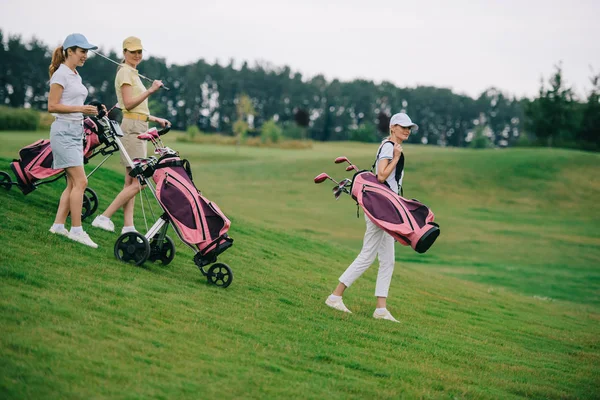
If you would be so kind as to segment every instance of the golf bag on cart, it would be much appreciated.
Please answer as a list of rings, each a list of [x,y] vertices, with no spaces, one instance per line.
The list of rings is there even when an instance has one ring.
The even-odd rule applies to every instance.
[[[63,169],[52,169],[53,157],[49,139],[42,139],[22,148],[19,152],[19,159],[14,159],[10,166],[17,180],[12,181],[8,173],[0,171],[0,185],[9,190],[15,184],[26,196],[41,185],[54,182],[64,177],[65,173]],[[115,152],[119,150],[115,142],[111,140],[104,130],[98,123],[100,117],[86,117],[83,122],[84,130],[84,164],[88,163],[90,159],[99,154],[105,155],[105,159],[92,171],[88,174],[88,178]],[[82,213],[82,220],[95,212],[98,206],[98,196],[89,186],[84,193]]]
[[[336,199],[343,193],[350,194],[371,221],[389,234],[402,245],[410,246],[419,253],[424,253],[430,248],[440,234],[439,225],[434,222],[434,214],[429,208],[415,199],[409,200],[397,194],[386,185],[378,181],[376,175],[369,171],[360,170],[345,157],[338,157],[335,161],[336,163],[347,162],[351,165],[346,168],[347,171],[356,170],[352,180],[347,179],[337,182],[324,173],[314,178],[315,183],[320,183],[328,179],[336,183],[333,189]]]
[[[160,137],[171,129],[167,127],[159,132],[154,128],[138,136],[139,139],[151,141],[155,147],[155,154],[159,155],[158,159],[154,157],[130,160],[132,168],[130,175],[137,178],[150,189],[164,212],[144,236],[136,232],[121,234],[115,245],[115,255],[117,259],[141,265],[147,260],[160,261],[165,265],[173,259],[175,250],[172,240],[166,236],[167,226],[172,225],[176,233],[183,243],[192,248],[195,253],[194,262],[209,282],[221,287],[228,287],[234,278],[231,269],[225,264],[216,262],[219,255],[232,246],[233,239],[228,236],[230,221],[215,203],[204,197],[194,184],[189,162],[179,157],[178,153],[164,146]],[[204,267],[210,264],[214,264],[206,272]],[[126,149],[120,149],[126,155]],[[148,178],[152,178],[153,184]]]

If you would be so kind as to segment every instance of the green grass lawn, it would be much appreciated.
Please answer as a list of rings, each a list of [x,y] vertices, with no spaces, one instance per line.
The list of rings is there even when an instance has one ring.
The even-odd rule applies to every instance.
[[[409,248],[396,244],[396,267],[387,306],[402,324],[372,319],[376,264],[346,292],[345,303],[354,313],[347,316],[326,307],[323,302],[360,249],[364,227],[363,217],[356,219],[356,205],[349,197],[334,201],[329,185],[314,185],[311,178],[324,171],[335,177],[351,176],[332,160],[343,154],[362,168],[369,168],[377,146],[353,143],[316,143],[312,150],[288,150],[176,143],[176,132],[166,137],[168,144],[190,160],[196,185],[231,218],[234,246],[219,258],[233,269],[235,279],[227,290],[209,286],[192,261],[193,252],[176,240],[177,254],[171,265],[132,266],[115,261],[113,248],[117,235],[92,228],[90,217],[83,225],[100,247],[95,250],[48,233],[64,183],[55,181],[24,197],[17,188],[0,193],[0,399],[47,398],[191,398],[309,398],[313,399],[384,398],[600,398],[600,155],[553,149],[469,150],[406,145],[405,196],[423,201],[433,209],[443,232],[428,254],[418,254]],[[100,196],[100,213],[119,190],[123,179],[116,155],[89,179],[89,184]],[[0,170],[6,170],[19,149],[48,133],[0,132]],[[136,227],[145,229],[139,201],[136,210]],[[118,231],[123,226],[120,212],[113,218]]]

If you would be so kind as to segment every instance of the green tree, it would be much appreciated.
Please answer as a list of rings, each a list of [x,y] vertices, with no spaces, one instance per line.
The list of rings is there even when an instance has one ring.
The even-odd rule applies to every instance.
[[[600,74],[590,77],[592,88],[587,99],[587,103],[583,108],[581,124],[577,134],[577,138],[582,148],[590,150],[600,151]]]
[[[555,67],[556,71],[549,81],[550,88],[546,89],[542,79],[538,98],[529,104],[526,110],[527,121],[526,126],[529,132],[533,133],[540,141],[550,147],[556,142],[561,143],[572,141],[573,137],[574,102],[572,88],[566,87],[562,75],[562,69],[560,64]]]
[[[237,138],[237,142],[238,144],[245,139],[246,136],[251,127],[250,123],[253,123],[254,116],[256,113],[252,101],[248,95],[243,93],[237,98],[236,111],[237,115],[237,119],[234,125],[234,133]]]

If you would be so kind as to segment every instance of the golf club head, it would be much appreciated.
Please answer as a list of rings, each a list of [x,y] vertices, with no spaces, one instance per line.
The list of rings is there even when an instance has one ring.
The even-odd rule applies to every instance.
[[[314,182],[317,184],[321,183],[328,179],[330,179],[328,175],[326,173],[322,173],[320,174],[314,178]]]
[[[334,162],[337,164],[345,162],[349,162],[347,158],[342,156],[341,157],[337,157]]]
[[[341,195],[342,191],[343,193],[343,188],[341,187],[339,188],[338,189],[334,194],[335,200],[338,200]]]
[[[347,168],[346,166],[346,171],[349,171],[354,170],[358,171],[358,168],[354,165],[353,164],[349,165]]]

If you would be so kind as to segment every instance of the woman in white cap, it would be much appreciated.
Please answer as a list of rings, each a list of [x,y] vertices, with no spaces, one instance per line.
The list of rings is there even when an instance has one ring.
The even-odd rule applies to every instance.
[[[81,224],[82,204],[84,192],[87,185],[87,179],[83,166],[83,115],[95,115],[99,112],[96,106],[84,105],[88,92],[87,88],[82,84],[82,79],[76,68],[84,65],[87,59],[88,50],[94,50],[98,47],[90,44],[82,34],[75,33],[67,36],[62,45],[54,50],[49,68],[50,80],[50,90],[48,100],[48,111],[55,116],[55,121],[51,124],[50,139],[53,156],[52,168],[65,170],[67,181],[67,187],[62,193],[54,223],[50,229],[50,233],[63,235],[73,240],[94,248],[98,247],[83,229]],[[65,228],[66,217],[70,214],[71,218],[71,227],[70,231]]]
[[[150,115],[148,104],[148,97],[158,91],[163,84],[161,80],[154,80],[150,88],[146,89],[139,76],[137,68],[143,57],[143,47],[140,39],[136,37],[128,37],[123,42],[123,53],[124,59],[123,63],[118,69],[115,81],[115,87],[119,105],[123,111],[123,120],[121,126],[124,135],[121,140],[130,158],[147,158],[147,142],[136,139],[138,135],[148,130],[148,122],[156,122],[162,127],[170,124],[168,120]],[[135,197],[141,189],[139,181],[128,174],[132,170],[124,157],[121,153],[121,163],[126,170],[124,187],[107,209],[92,222],[92,226],[114,232],[114,224],[110,219],[117,210],[123,207],[124,217],[124,225],[120,234],[136,231],[134,225],[134,211]]]
[[[342,297],[345,290],[368,269],[378,255],[380,264],[375,288],[376,306],[373,317],[377,319],[383,319],[398,322],[387,309],[386,302],[394,268],[395,258],[393,237],[377,226],[365,215],[366,227],[362,250],[353,262],[340,277],[338,285],[330,296],[326,300],[326,305],[338,310],[348,313],[352,312],[343,304]],[[375,165],[378,180],[388,186],[395,192],[400,194],[403,176],[404,158],[402,144],[409,136],[412,128],[419,129],[405,113],[399,113],[392,116],[390,120],[390,135],[383,141],[379,148]]]

